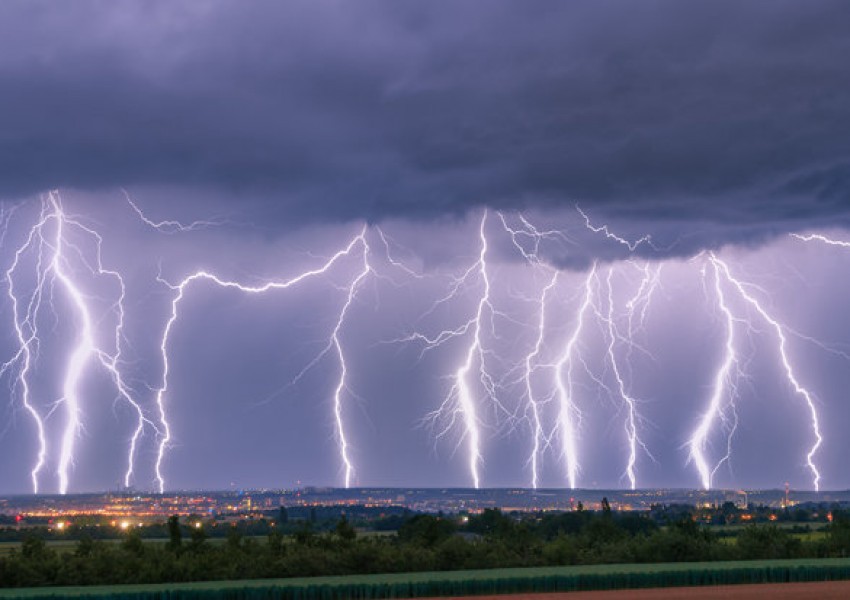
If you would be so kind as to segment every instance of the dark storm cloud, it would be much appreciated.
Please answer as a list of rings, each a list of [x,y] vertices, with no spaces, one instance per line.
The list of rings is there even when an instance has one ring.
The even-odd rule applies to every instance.
[[[357,2],[26,2],[0,4],[0,193],[9,198],[51,187],[165,189],[188,205],[214,198],[239,205],[246,218],[266,217],[266,224],[390,217],[423,218],[463,213],[473,206],[546,209],[567,207],[578,201],[602,215],[644,222],[668,221],[671,228],[711,232],[697,243],[752,240],[794,227],[847,222],[850,177],[850,14],[844,2]]]

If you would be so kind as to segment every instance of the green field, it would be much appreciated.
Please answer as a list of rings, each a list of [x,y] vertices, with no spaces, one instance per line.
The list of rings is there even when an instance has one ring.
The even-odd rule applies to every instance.
[[[818,542],[823,541],[828,537],[825,531],[811,531],[810,532],[798,533],[792,533],[791,536],[792,537],[806,543]],[[735,546],[738,542],[737,536],[728,536],[726,537],[720,537],[718,542],[731,546]]]
[[[728,576],[749,572],[756,573],[756,580],[773,581],[777,579],[758,579],[759,574],[796,572],[834,569],[836,573],[842,569],[850,576],[850,558],[835,559],[772,560],[723,562],[599,565],[414,573],[238,581],[171,584],[16,589],[0,590],[0,599],[12,598],[115,597],[136,594],[153,594],[167,592],[234,592],[254,590],[320,589],[316,597],[331,598],[333,589],[350,589],[354,586],[362,586],[356,597],[387,597],[393,594],[363,594],[361,589],[411,584],[411,590],[418,584],[445,583],[453,592],[465,590],[463,585],[453,586],[449,584],[482,583],[493,582],[492,590],[485,586],[466,586],[466,590],[500,591],[499,582],[510,581],[514,587],[531,590],[548,591],[545,587],[536,587],[527,583],[551,581],[555,578],[586,578],[618,576],[625,582],[633,581],[636,587],[641,587],[641,576],[656,574],[684,575],[704,573],[709,581],[725,582]],[[837,577],[828,576],[819,579],[832,579]],[[618,588],[631,586],[617,584]]]
[[[787,530],[802,527],[808,527],[812,531],[819,531],[828,528],[828,523],[813,522],[811,523],[787,522],[781,523],[740,523],[725,525],[710,525],[706,526],[709,531],[720,534],[736,534],[748,527],[770,525],[779,529]]]
[[[792,536],[804,542],[815,542],[824,541],[827,537],[827,532],[820,530],[809,531],[811,532],[799,533],[793,533]]]
[[[791,531],[800,527],[800,523],[782,523],[780,524],[770,524],[778,529],[787,530],[790,536],[805,543],[820,542],[826,540],[827,536],[827,523],[817,523],[807,524],[809,527],[809,531]],[[754,527],[754,524],[735,524],[731,525],[712,525],[707,530],[717,534],[719,542],[729,546],[733,546],[737,544],[739,534],[749,528]]]

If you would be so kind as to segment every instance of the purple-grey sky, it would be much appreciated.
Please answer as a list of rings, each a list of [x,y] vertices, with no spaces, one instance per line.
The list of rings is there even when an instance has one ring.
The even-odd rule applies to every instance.
[[[134,416],[94,352],[74,386],[65,378],[84,323],[68,286],[50,265],[59,220],[44,193],[59,189],[68,234],[61,263],[90,304],[96,345],[115,357],[117,283],[109,274],[91,275],[98,233],[105,267],[124,276],[126,292],[120,371],[146,419],[131,480],[138,488],[209,488],[346,483],[333,402],[342,352],[348,366],[341,404],[354,485],[525,485],[568,486],[571,460],[564,430],[575,426],[580,486],[698,486],[702,482],[689,440],[710,407],[718,380],[720,412],[703,446],[712,466],[722,460],[731,429],[733,458],[718,467],[711,485],[813,487],[813,462],[829,488],[850,486],[842,467],[850,329],[843,316],[850,248],[792,238],[788,233],[817,231],[848,240],[850,175],[850,14],[842,2],[370,2],[82,2],[9,1],[0,5],[0,192],[6,233],[0,252],[7,293],[2,304],[4,381],[10,385],[0,430],[0,493],[32,490],[30,471],[38,455],[34,414],[43,419],[47,442],[39,489],[57,491],[64,470],[70,491],[113,487],[124,479]],[[167,287],[201,268],[246,285],[285,280],[344,249],[367,223],[367,234],[326,273],[287,289],[254,295],[195,281],[182,298],[169,336],[168,438],[158,479],[155,460],[165,435],[156,403],[164,369],[160,345],[177,292]],[[33,325],[40,333],[28,379],[32,411],[24,403],[12,283],[25,343]],[[502,225],[500,210],[510,227],[554,231],[540,245],[541,264],[530,264]],[[71,389],[79,391],[81,425],[67,466],[61,463]],[[156,231],[133,210],[124,191],[151,220],[214,221],[190,232]],[[575,363],[558,362],[578,325],[588,280],[593,304],[575,340]],[[486,207],[487,283],[476,268],[457,286],[480,252],[479,227]],[[546,330],[536,354],[539,300],[555,269],[561,273],[546,298]],[[555,373],[574,372],[574,406],[565,412]],[[454,387],[467,354],[474,416]],[[428,339],[392,340],[447,330],[458,336],[424,353]],[[728,319],[731,310],[737,359],[724,363]],[[482,356],[497,388],[489,399],[478,372]],[[661,271],[644,312],[643,276]],[[633,250],[599,230],[603,223],[628,242],[652,235]],[[745,291],[782,325],[777,331],[740,292]],[[816,436],[808,421],[815,410],[824,441],[808,459]],[[50,213],[39,241],[26,247],[28,231]],[[711,257],[712,250],[745,285],[740,290]],[[480,354],[469,321],[481,309]],[[358,282],[366,242],[373,271]],[[646,447],[629,439],[631,397],[634,430]],[[534,240],[525,233],[515,240],[528,253]],[[534,364],[530,396],[522,369]],[[443,417],[427,420],[449,395]],[[470,421],[480,427],[476,458]],[[614,323],[606,324],[610,288]],[[352,290],[336,339],[332,335]],[[725,404],[737,390],[737,409]],[[19,269],[9,272],[21,247]],[[297,377],[327,347],[320,361]]]

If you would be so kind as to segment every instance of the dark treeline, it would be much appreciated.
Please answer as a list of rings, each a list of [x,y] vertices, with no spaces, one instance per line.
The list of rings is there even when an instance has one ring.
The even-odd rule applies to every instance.
[[[581,564],[670,562],[844,556],[850,555],[850,513],[836,511],[823,537],[807,542],[772,524],[757,524],[744,527],[731,544],[689,516],[661,525],[647,514],[579,511],[565,513],[512,516],[493,509],[459,523],[456,519],[417,513],[404,519],[395,535],[360,535],[343,516],[330,531],[318,531],[310,520],[297,523],[293,534],[287,535],[280,526],[270,527],[264,539],[245,537],[238,527],[228,527],[226,542],[211,542],[206,528],[184,528],[174,516],[164,526],[168,543],[145,543],[137,530],[130,530],[118,544],[83,536],[72,550],[56,551],[35,533],[24,540],[19,549],[0,559],[0,587],[171,582],[470,569]]]

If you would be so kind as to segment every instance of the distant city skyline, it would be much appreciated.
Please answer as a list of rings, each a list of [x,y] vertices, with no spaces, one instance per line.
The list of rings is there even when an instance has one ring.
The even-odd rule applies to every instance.
[[[786,496],[783,490],[604,490],[542,490],[514,489],[408,488],[308,488],[289,490],[247,490],[236,492],[209,491],[183,492],[160,495],[137,493],[107,493],[58,496],[32,496],[0,497],[0,515],[22,517],[31,525],[46,519],[71,519],[82,516],[121,520],[131,518],[155,522],[164,516],[176,514],[198,516],[215,519],[223,515],[277,512],[278,507],[309,509],[315,507],[347,509],[357,507],[372,509],[402,508],[420,512],[455,514],[497,508],[505,512],[600,510],[604,497],[615,511],[649,511],[656,507],[683,505],[702,508],[708,506],[719,507],[729,502],[744,509],[749,506],[783,508],[804,505],[846,505],[850,500],[850,491],[817,493],[795,491]]]

